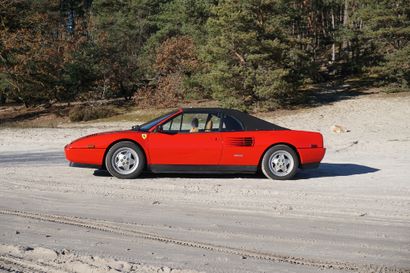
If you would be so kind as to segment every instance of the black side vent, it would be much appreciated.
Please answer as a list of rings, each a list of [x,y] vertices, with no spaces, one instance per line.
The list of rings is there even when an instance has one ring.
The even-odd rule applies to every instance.
[[[227,140],[228,145],[237,146],[246,147],[250,147],[254,145],[254,138],[250,137],[231,137],[233,138],[228,138],[228,142]]]

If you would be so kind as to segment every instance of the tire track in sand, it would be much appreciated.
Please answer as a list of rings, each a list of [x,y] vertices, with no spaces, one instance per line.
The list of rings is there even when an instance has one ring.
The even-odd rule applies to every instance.
[[[41,221],[69,225],[118,234],[124,236],[132,237],[149,240],[181,246],[201,249],[233,255],[259,260],[263,260],[272,262],[283,263],[312,267],[322,269],[332,269],[356,272],[371,272],[380,271],[388,273],[391,272],[410,273],[410,269],[406,269],[382,267],[377,267],[370,265],[359,265],[347,262],[333,261],[325,261],[301,257],[288,256],[245,249],[213,244],[204,242],[182,240],[169,237],[132,228],[121,227],[114,224],[105,224],[92,219],[82,218],[67,216],[38,213],[10,210],[0,210],[0,214],[22,217]]]
[[[0,269],[10,272],[22,272],[45,273],[65,273],[68,271],[63,271],[59,269],[57,269],[50,265],[47,265],[43,263],[36,263],[18,258],[9,256],[0,256]]]

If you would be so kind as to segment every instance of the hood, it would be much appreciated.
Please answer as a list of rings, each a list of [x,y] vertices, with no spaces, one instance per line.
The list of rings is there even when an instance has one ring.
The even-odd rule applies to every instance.
[[[93,137],[102,136],[107,135],[120,133],[125,132],[130,130],[124,130],[120,131],[120,130],[118,131],[111,131],[96,133],[84,136],[77,139],[71,142],[70,144],[78,141]]]
[[[72,149],[70,148],[81,149],[104,148],[108,147],[108,145],[117,139],[122,138],[127,138],[123,136],[125,135],[123,134],[128,135],[131,130],[125,130],[121,131],[111,131],[91,134],[77,139],[68,144],[65,148]],[[136,132],[134,131],[134,133],[138,133]]]

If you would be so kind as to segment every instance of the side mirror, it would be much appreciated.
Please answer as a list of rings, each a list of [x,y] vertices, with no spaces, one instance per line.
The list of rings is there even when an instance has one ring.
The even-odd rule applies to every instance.
[[[157,132],[161,133],[165,130],[163,130],[163,127],[164,126],[161,125],[157,126],[156,131]]]

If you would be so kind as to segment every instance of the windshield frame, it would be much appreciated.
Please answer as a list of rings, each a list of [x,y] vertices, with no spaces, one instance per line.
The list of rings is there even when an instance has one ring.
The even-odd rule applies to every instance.
[[[151,129],[159,124],[175,115],[175,114],[179,112],[179,110],[174,110],[172,111],[167,113],[151,120],[140,125],[139,125],[137,130],[140,131],[145,132],[149,132]]]

